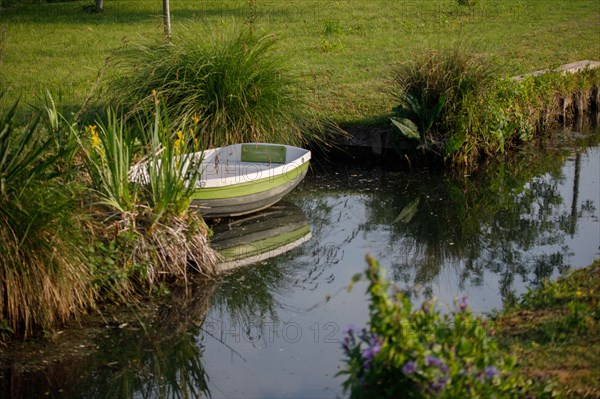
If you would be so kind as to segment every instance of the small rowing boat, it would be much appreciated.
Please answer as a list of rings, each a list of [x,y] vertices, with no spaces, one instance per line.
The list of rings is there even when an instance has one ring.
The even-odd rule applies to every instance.
[[[205,218],[213,218],[245,215],[267,208],[280,200],[300,183],[307,172],[311,155],[310,151],[302,148],[287,145],[260,143],[244,143],[211,149],[178,157],[178,160],[185,159],[185,165],[182,174],[186,176],[188,167],[200,167],[200,175],[189,206],[197,208]],[[149,181],[147,163],[141,163],[132,168],[130,178],[143,184]]]

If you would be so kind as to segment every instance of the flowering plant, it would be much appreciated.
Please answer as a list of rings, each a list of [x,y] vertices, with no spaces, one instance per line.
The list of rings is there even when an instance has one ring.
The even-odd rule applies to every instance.
[[[454,308],[449,313],[443,314],[436,310],[432,301],[424,302],[419,309],[413,310],[410,300],[399,292],[393,299],[389,294],[390,284],[382,275],[377,261],[368,257],[369,266],[365,274],[369,284],[368,293],[370,297],[370,327],[359,329],[352,325],[345,328],[342,346],[346,359],[346,367],[339,373],[347,376],[343,386],[352,398],[395,398],[399,397],[414,398],[438,397],[445,398],[469,397],[534,398],[556,397],[554,386],[541,380],[531,379],[518,371],[516,359],[500,351],[495,340],[484,319],[471,313],[466,296],[456,300]],[[359,281],[363,276],[357,275],[353,281]]]

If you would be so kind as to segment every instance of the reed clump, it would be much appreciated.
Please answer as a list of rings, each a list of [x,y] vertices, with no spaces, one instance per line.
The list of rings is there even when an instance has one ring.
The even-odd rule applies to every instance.
[[[470,98],[483,96],[493,83],[494,69],[479,58],[457,48],[442,50],[431,50],[416,54],[408,61],[396,65],[392,71],[392,81],[388,89],[398,105],[394,110],[395,116],[391,121],[398,127],[398,131],[407,138],[416,140],[420,149],[442,157],[453,150],[456,145],[450,132],[454,130],[460,112],[464,105]]]
[[[136,283],[134,288],[155,289],[162,283],[177,279],[187,281],[188,269],[210,277],[216,273],[216,254],[209,246],[207,239],[208,229],[199,215],[189,209],[191,198],[200,177],[200,170],[196,163],[201,161],[201,148],[204,144],[193,138],[195,127],[185,128],[186,124],[179,125],[183,129],[173,132],[168,117],[162,112],[157,96],[155,100],[156,110],[151,126],[143,119],[135,129],[114,111],[108,111],[107,122],[88,126],[88,143],[83,145],[91,181],[98,198],[98,213],[107,225],[112,226],[110,239],[116,240],[130,257],[123,266]],[[120,280],[125,291],[131,291],[131,279]],[[139,162],[134,166],[136,158]]]

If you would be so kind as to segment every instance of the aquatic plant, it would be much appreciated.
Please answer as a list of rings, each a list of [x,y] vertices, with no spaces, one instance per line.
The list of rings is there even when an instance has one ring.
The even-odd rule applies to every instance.
[[[368,293],[370,298],[370,326],[360,330],[353,325],[344,330],[345,336],[341,344],[346,358],[346,367],[339,374],[346,375],[344,389],[350,392],[350,398],[394,398],[401,394],[407,398],[504,397],[508,398],[529,397],[555,397],[557,393],[552,384],[529,379],[520,373],[515,358],[501,352],[485,320],[470,313],[467,297],[458,299],[453,310],[442,316],[432,302],[424,302],[420,309],[413,310],[410,300],[399,292],[393,299],[389,297],[390,283],[384,279],[377,261],[368,257],[369,266],[364,274],[369,283]],[[357,275],[352,281],[360,280],[362,275]]]
[[[133,134],[124,118],[110,111],[108,122],[89,126],[90,139],[81,142],[85,152],[91,180],[98,197],[99,213],[103,223],[113,226],[114,236],[106,238],[116,241],[120,249],[129,254],[127,261],[118,267],[128,269],[124,273],[128,278],[115,280],[126,291],[131,291],[130,280],[135,280],[139,287],[156,288],[161,282],[176,278],[187,280],[187,272],[190,267],[200,273],[211,274],[215,271],[216,256],[209,246],[206,238],[207,229],[200,215],[187,210],[200,175],[199,169],[193,163],[201,161],[201,157],[191,157],[202,144],[193,138],[194,128],[187,128],[184,122],[179,126],[183,129],[173,132],[168,118],[159,106],[159,101],[157,96],[155,102],[156,110],[151,125],[144,120],[139,122],[138,128],[141,133]],[[133,165],[134,153],[141,158],[137,165]]]
[[[58,166],[69,162],[70,148],[56,144],[56,135],[46,134],[39,124],[39,116],[31,121],[26,127],[15,127],[13,119],[19,103],[15,103],[6,114],[0,115],[0,295],[0,317],[7,322],[14,333],[30,334],[34,328],[50,329],[86,311],[95,304],[96,294],[86,256],[81,250],[86,244],[85,236],[89,235],[88,220],[79,211],[77,202],[81,189],[75,182],[65,179],[65,171]]]
[[[135,139],[129,128],[114,111],[110,110],[107,113],[107,121],[89,125],[86,129],[89,136],[85,138],[89,141],[89,146],[82,146],[83,150],[87,152],[87,163],[93,187],[99,195],[103,204],[115,209],[122,213],[132,212],[137,201],[137,192],[129,180],[129,173],[132,163],[135,143]]]
[[[292,72],[284,58],[274,52],[275,38],[270,35],[260,37],[247,30],[216,35],[206,32],[184,31],[173,36],[171,44],[141,44],[130,46],[114,55],[114,64],[117,77],[110,83],[110,93],[114,101],[123,105],[132,113],[139,113],[154,103],[154,90],[160,97],[165,109],[174,125],[193,120],[198,122],[198,131],[205,135],[207,144],[217,146],[240,142],[273,142],[299,144],[311,139],[320,124],[308,104],[298,75]]]

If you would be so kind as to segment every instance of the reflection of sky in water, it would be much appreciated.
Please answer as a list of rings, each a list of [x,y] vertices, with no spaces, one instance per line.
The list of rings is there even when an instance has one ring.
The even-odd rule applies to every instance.
[[[199,337],[205,345],[203,359],[213,397],[334,397],[341,394],[342,377],[333,378],[341,365],[342,353],[338,343],[343,327],[351,323],[362,326],[367,322],[368,303],[365,294],[366,283],[358,283],[350,293],[345,289],[354,275],[364,270],[366,253],[374,254],[402,289],[410,291],[417,304],[424,296],[436,296],[443,307],[452,305],[454,298],[467,294],[474,311],[485,312],[502,306],[501,285],[506,285],[518,295],[535,281],[535,264],[545,259],[550,265],[540,272],[556,277],[569,265],[578,268],[590,264],[600,253],[600,147],[581,155],[576,228],[573,235],[566,232],[572,203],[575,172],[575,155],[567,159],[560,173],[537,177],[530,183],[546,189],[550,187],[554,199],[552,213],[539,222],[543,232],[532,238],[529,249],[511,240],[511,231],[505,232],[503,245],[510,245],[511,256],[518,256],[514,273],[508,273],[495,262],[502,251],[487,242],[495,230],[482,226],[480,256],[470,261],[479,265],[481,272],[460,278],[469,261],[459,256],[451,256],[440,265],[427,263],[427,268],[418,270],[415,266],[423,262],[424,251],[410,245],[416,241],[396,234],[385,223],[369,221],[372,211],[367,208],[379,200],[381,208],[394,207],[392,200],[375,192],[380,189],[376,181],[387,176],[357,174],[356,181],[349,180],[342,190],[328,188],[340,186],[334,177],[310,177],[292,200],[302,208],[310,223],[313,239],[301,247],[266,263],[260,268],[277,268],[284,271],[272,291],[267,287],[257,288],[261,270],[253,267],[235,272],[221,288],[223,294],[215,298],[236,294],[225,292],[240,283],[253,291],[244,299],[250,314],[238,315],[225,305],[215,304],[204,325],[205,332]],[[520,222],[540,217],[542,201],[534,200]],[[275,306],[266,313],[252,296],[264,295]],[[403,206],[391,209],[390,215],[398,216],[410,201],[405,201]],[[441,248],[442,254],[454,254],[451,242]],[[422,287],[415,287],[415,280],[424,280]],[[522,271],[518,262],[528,264]],[[494,221],[502,227],[502,221]]]

